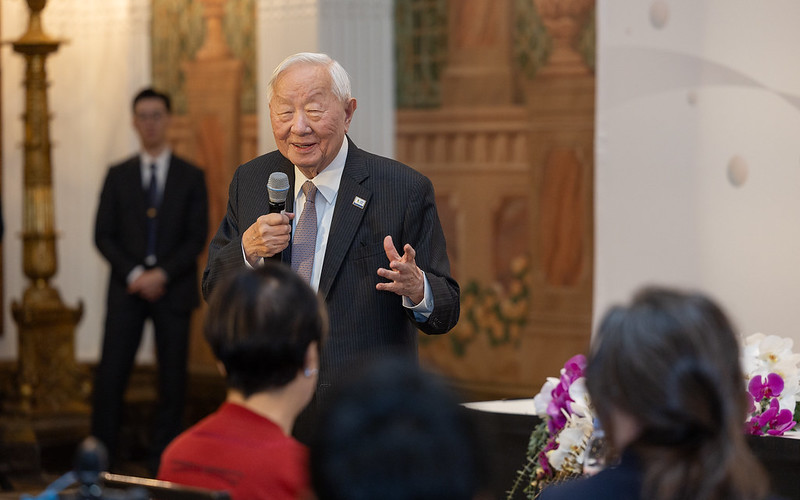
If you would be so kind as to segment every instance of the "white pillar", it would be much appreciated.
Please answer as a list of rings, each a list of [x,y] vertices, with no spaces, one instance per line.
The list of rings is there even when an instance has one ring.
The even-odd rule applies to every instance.
[[[269,119],[266,98],[266,86],[273,69],[287,56],[302,51],[323,52],[340,62],[350,75],[353,89],[353,96],[358,100],[358,107],[349,134],[358,147],[383,156],[394,156],[395,116],[395,105],[393,23],[393,0],[259,0],[257,16],[258,45],[257,50],[258,82],[257,102],[259,117],[259,147],[263,153],[275,149]]]

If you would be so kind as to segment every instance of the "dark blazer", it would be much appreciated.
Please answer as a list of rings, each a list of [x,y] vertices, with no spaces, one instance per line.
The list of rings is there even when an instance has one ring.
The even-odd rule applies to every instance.
[[[444,236],[436,209],[432,184],[429,179],[404,164],[360,150],[349,139],[349,148],[338,193],[319,285],[319,294],[326,301],[332,327],[323,349],[318,396],[330,385],[371,358],[388,353],[417,356],[417,328],[429,334],[444,334],[456,324],[459,314],[459,286],[451,276]],[[227,213],[210,245],[208,265],[203,276],[203,293],[206,299],[219,280],[244,266],[240,236],[259,216],[268,213],[267,181],[271,172],[282,171],[294,182],[294,165],[276,150],[238,167],[230,185]],[[379,268],[389,268],[383,245],[385,235],[391,235],[402,256],[402,245],[410,243],[416,251],[416,264],[426,273],[433,294],[434,310],[426,322],[417,323],[412,313],[402,306],[402,298],[394,293],[377,291],[374,286],[383,279],[376,274]],[[283,261],[289,264],[291,252],[291,246],[280,254]],[[293,195],[287,201],[286,211],[293,211]],[[366,201],[361,209],[354,202],[357,197]]]
[[[641,500],[642,472],[636,457],[630,452],[625,452],[619,465],[615,467],[606,469],[591,477],[576,479],[563,483],[546,487],[540,496],[538,500],[579,500],[583,499],[602,500]]]
[[[581,478],[546,487],[537,499],[542,500],[645,500],[641,492],[643,481],[643,472],[636,456],[632,451],[628,450],[622,454],[620,465],[603,470],[594,476],[586,478]],[[769,495],[766,500],[782,500],[780,497]]]
[[[196,260],[206,244],[208,218],[207,193],[203,170],[172,154],[159,210],[156,253],[158,264],[168,275],[167,291],[162,299],[171,309],[189,311],[199,304]],[[109,297],[116,293],[126,293],[128,275],[133,268],[144,264],[147,240],[146,225],[147,195],[142,186],[140,157],[136,155],[110,168],[106,177],[98,208],[95,230],[95,244],[111,266]]]

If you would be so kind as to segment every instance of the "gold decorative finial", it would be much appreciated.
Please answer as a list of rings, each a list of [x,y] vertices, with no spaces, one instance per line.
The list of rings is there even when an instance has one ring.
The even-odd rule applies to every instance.
[[[27,0],[30,12],[27,31],[22,35],[20,39],[14,42],[15,49],[19,52],[24,52],[17,47],[22,47],[34,45],[39,45],[54,46],[51,51],[56,50],[60,42],[52,38],[44,32],[42,24],[41,14],[48,0]]]

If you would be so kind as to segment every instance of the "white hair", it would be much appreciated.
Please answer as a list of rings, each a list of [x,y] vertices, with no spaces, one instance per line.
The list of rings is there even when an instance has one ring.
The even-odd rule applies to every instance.
[[[275,69],[272,74],[267,86],[267,102],[270,102],[274,94],[274,86],[277,79],[281,74],[294,65],[302,63],[323,66],[328,69],[332,82],[332,92],[343,102],[347,102],[351,97],[351,85],[349,76],[345,69],[336,61],[326,54],[318,53],[302,52],[290,56],[283,60]]]

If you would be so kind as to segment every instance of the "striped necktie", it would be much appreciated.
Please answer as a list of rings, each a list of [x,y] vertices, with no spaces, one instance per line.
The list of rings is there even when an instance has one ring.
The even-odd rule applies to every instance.
[[[311,181],[307,181],[303,184],[302,189],[305,195],[305,202],[302,213],[296,227],[292,243],[292,255],[291,266],[305,281],[310,282],[313,265],[315,251],[317,230],[317,217],[315,203],[317,188]]]

